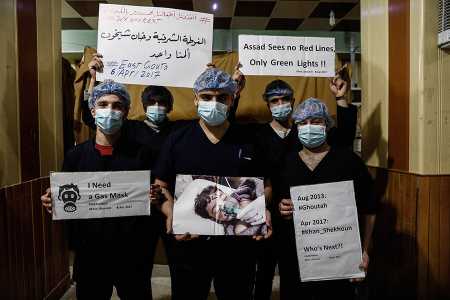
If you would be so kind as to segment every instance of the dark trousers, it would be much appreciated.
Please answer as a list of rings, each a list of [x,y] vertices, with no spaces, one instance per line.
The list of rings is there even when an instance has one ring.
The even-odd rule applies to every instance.
[[[216,295],[219,300],[251,300],[254,282],[256,258],[255,257],[255,242],[249,237],[201,237],[201,238],[189,241],[176,241],[171,248],[171,255],[174,271],[172,275],[173,292],[172,296],[172,300],[189,299],[202,300],[207,298],[213,281]]]
[[[76,283],[76,291],[77,299],[81,300],[86,299],[110,299],[114,285],[120,299],[152,299],[151,282],[151,277],[155,250],[159,235],[153,220],[150,222],[139,224],[139,233],[135,234],[136,231],[130,231],[128,235],[122,231],[115,239],[106,241],[101,239],[100,236],[98,240],[90,239],[86,239],[79,243],[75,249],[74,274],[73,278]],[[142,226],[149,226],[143,229]]]
[[[256,275],[255,279],[255,283],[254,300],[270,300],[272,295],[272,290],[273,282],[277,260],[274,240],[275,239],[271,238],[266,240],[260,241],[258,242],[257,261]]]
[[[351,300],[355,298],[355,286],[347,280],[340,280],[309,282],[301,282],[296,246],[294,225],[292,221],[281,221],[279,230],[276,236],[277,240],[275,241],[278,250],[280,281],[280,300],[287,300],[297,299],[308,300],[321,300],[336,299]]]

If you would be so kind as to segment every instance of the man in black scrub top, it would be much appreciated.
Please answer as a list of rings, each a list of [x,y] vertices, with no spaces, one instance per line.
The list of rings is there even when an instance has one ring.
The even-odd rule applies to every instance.
[[[145,88],[141,95],[141,101],[146,117],[145,121],[133,120],[127,120],[123,125],[122,131],[126,133],[130,143],[138,144],[143,150],[147,156],[142,158],[148,167],[153,170],[163,144],[171,132],[190,123],[184,120],[172,121],[166,116],[173,110],[174,99],[170,91],[165,86],[160,86],[150,85]],[[91,77],[83,106],[83,122],[92,129],[96,130],[95,120],[92,116],[88,104],[89,97],[95,86],[97,72],[102,72],[103,66],[102,55],[97,52],[89,63],[89,68]],[[165,251],[167,256],[171,274],[171,280],[175,280],[176,274],[174,274],[172,260],[172,251],[173,237],[166,234],[164,227],[165,217],[156,209],[152,209],[152,228],[159,228],[161,237],[164,243]],[[241,74],[237,66],[234,76],[236,81],[241,82],[236,93],[237,98],[240,91],[243,87],[243,80]],[[238,102],[232,102],[237,104],[232,106],[228,115],[228,121],[233,122]],[[154,244],[156,248],[158,236],[156,240]],[[152,172],[152,182],[155,180]],[[172,293],[174,293],[173,288],[174,284],[172,284]],[[207,66],[212,67],[213,63]]]
[[[118,294],[121,299],[151,299],[151,276],[155,246],[159,232],[152,224],[152,216],[137,216],[96,219],[84,219],[68,221],[71,245],[75,254],[73,278],[76,283],[76,291],[77,299],[110,299],[115,285]],[[62,172],[126,171],[133,170],[149,170],[149,157],[138,144],[131,142],[126,132],[122,130],[123,124],[127,122],[126,118],[130,104],[130,96],[123,85],[110,81],[105,81],[94,89],[89,104],[97,127],[95,138],[78,145],[65,155]],[[41,198],[43,206],[51,213],[51,201],[50,188]]]
[[[286,153],[293,150],[300,150],[302,146],[297,137],[297,127],[293,123],[291,117],[294,101],[294,92],[290,85],[282,80],[274,80],[267,85],[263,94],[263,98],[272,114],[272,121],[258,126],[255,130],[256,134],[256,142],[263,155],[264,161],[270,171],[271,177],[277,175],[281,163],[284,158]],[[355,137],[357,113],[355,106],[348,104],[345,95],[347,91],[349,77],[345,66],[338,71],[336,75],[330,83],[330,90],[336,98],[337,110],[337,119],[339,126],[330,129],[327,138],[329,144],[351,148]],[[272,218],[273,222],[273,234],[272,238],[261,242],[257,260],[257,270],[255,284],[255,300],[267,300],[271,299],[274,274],[278,255],[283,255],[277,253],[275,245],[277,242],[277,221],[280,218]],[[278,214],[278,207],[269,207],[273,216]],[[272,196],[275,197],[279,190],[278,186],[272,185],[273,191]],[[276,180],[272,179],[272,183],[276,183]]]
[[[363,224],[361,224],[363,259],[360,268],[366,271],[368,266],[369,260],[368,252],[375,219],[376,204],[374,197],[373,182],[367,168],[362,160],[350,150],[329,145],[326,140],[327,131],[331,126],[333,121],[329,116],[325,105],[317,99],[309,98],[297,107],[293,114],[293,118],[298,128],[298,138],[304,147],[299,151],[292,151],[287,154],[280,169],[280,174],[277,178],[277,185],[281,187],[279,199],[275,199],[278,203],[280,214],[284,220],[280,222],[280,239],[283,243],[278,246],[282,249],[283,255],[279,257],[280,279],[280,299],[287,299],[299,298],[304,299],[353,299],[354,293],[354,288],[350,280],[338,280],[301,283],[297,255],[294,228],[292,219],[293,205],[290,195],[289,188],[294,186],[336,182],[349,180],[353,180],[358,213]]]
[[[236,84],[227,73],[215,68],[209,68],[199,76],[194,85],[195,98],[194,102],[200,119],[171,134],[164,145],[154,172],[156,179],[155,184],[161,185],[168,200],[163,203],[161,208],[168,218],[172,219],[173,200],[166,190],[173,194],[175,178],[177,174],[207,175],[214,176],[257,176],[261,177],[265,175],[258,152],[253,143],[253,132],[245,126],[231,123],[227,119],[227,115],[232,105]],[[174,247],[175,283],[173,299],[207,299],[212,280],[218,300],[231,299],[252,299],[252,291],[255,272],[255,240],[251,237],[195,237],[188,234],[179,237]],[[269,227],[270,225],[270,214],[266,213]]]

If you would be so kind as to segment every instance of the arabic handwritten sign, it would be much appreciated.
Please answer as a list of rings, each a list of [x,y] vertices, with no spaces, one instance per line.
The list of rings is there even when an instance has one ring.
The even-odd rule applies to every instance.
[[[103,218],[126,216],[150,215],[150,202],[148,197],[148,193],[150,188],[150,171],[117,171],[115,172],[76,172],[72,173],[54,172],[50,173],[50,181],[53,212],[53,220],[70,219]]]
[[[299,267],[302,281],[329,280],[348,278],[360,278],[366,276],[359,268],[362,258],[361,244],[360,240],[357,207],[356,207],[353,181],[343,181],[330,183],[291,187],[290,192],[294,207],[294,220]]]
[[[328,77],[333,77],[335,73],[335,38],[277,36],[239,35],[239,60],[242,65],[241,71],[247,75],[266,75],[289,76]]]
[[[98,80],[112,79],[118,82],[131,84],[175,86],[180,87],[192,87],[195,80],[206,68],[207,63],[211,62],[212,52],[213,15],[204,13],[157,7],[146,7],[122,5],[100,4],[99,9],[98,36],[98,52],[103,55],[104,65],[103,73],[97,75]]]

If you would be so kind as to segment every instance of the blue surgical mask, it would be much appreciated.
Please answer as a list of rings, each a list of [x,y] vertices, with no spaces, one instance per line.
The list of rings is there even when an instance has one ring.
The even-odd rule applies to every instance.
[[[298,128],[298,136],[301,143],[307,148],[316,148],[322,145],[326,140],[326,127],[322,125],[318,125],[309,124],[305,125],[299,125]]]
[[[199,117],[203,119],[208,125],[215,126],[219,125],[225,122],[227,117],[228,109],[227,105],[216,101],[207,101],[199,100],[198,103],[198,113]]]
[[[283,121],[287,120],[288,117],[292,110],[292,107],[290,103],[285,103],[279,105],[273,106],[270,108],[273,118],[278,121]]]
[[[104,133],[109,135],[117,132],[121,128],[123,121],[123,115],[122,111],[114,110],[107,108],[99,108],[95,110],[95,123],[100,130]]]
[[[153,106],[148,105],[146,109],[146,115],[149,120],[155,124],[161,124],[166,118],[166,107],[157,105],[151,105]]]

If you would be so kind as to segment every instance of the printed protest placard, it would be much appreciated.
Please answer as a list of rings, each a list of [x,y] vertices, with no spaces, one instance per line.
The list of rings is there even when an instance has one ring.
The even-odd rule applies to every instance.
[[[329,280],[348,278],[358,278],[366,276],[359,268],[362,259],[361,244],[359,232],[358,217],[354,192],[353,181],[343,181],[341,182],[291,187],[290,192],[294,207],[294,220],[299,267],[302,281]]]
[[[58,172],[52,172],[50,175],[51,194],[54,220],[67,219],[77,219],[100,218],[146,215],[150,215],[150,202],[148,193],[150,189],[150,171],[119,171],[117,172],[76,172],[72,173]]]
[[[254,35],[239,35],[239,60],[242,65],[241,71],[246,75],[265,75],[288,76],[327,77],[333,77],[335,74],[335,38],[306,37],[278,36]]]
[[[105,4],[100,4],[99,9],[98,34],[98,52],[103,55],[104,68],[103,73],[98,73],[98,80],[112,79],[118,82],[130,84],[155,85],[182,87],[192,87],[195,80],[206,68],[207,63],[211,62],[212,56],[213,28],[213,15],[197,12],[158,7],[151,7]]]
[[[188,232],[192,234],[209,235],[264,235],[267,229],[265,223],[265,206],[264,183],[262,178],[183,175],[177,175],[176,179],[174,211],[173,220],[173,230],[175,234],[183,234]]]

